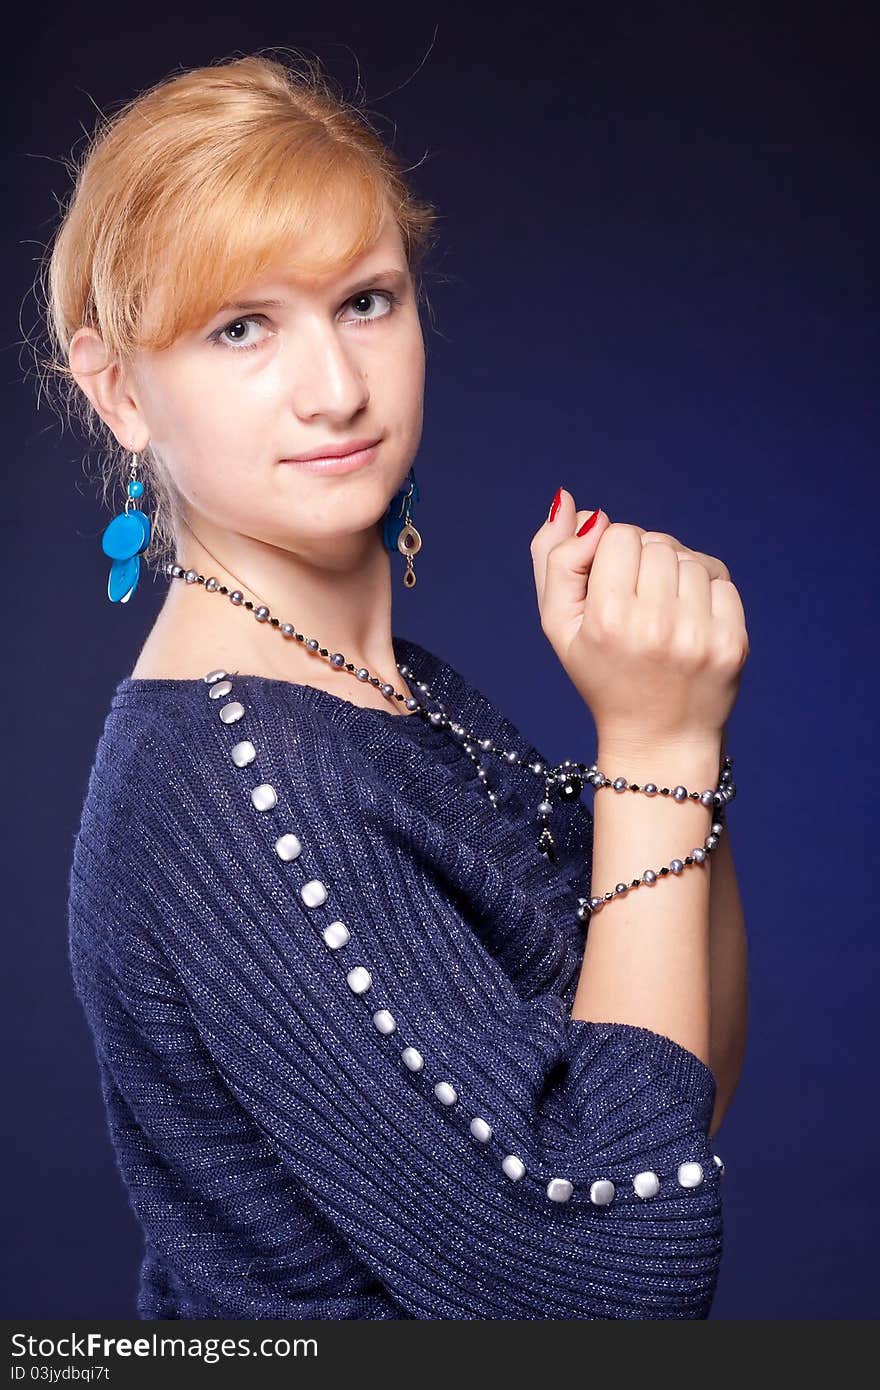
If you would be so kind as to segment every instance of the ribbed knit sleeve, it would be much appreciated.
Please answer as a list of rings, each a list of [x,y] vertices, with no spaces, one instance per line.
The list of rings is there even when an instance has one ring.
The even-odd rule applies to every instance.
[[[413,777],[395,776],[319,717],[300,719],[268,698],[271,686],[233,678],[165,702],[157,713],[119,710],[109,718],[94,784],[109,799],[103,824],[117,827],[116,850],[105,866],[107,906],[127,923],[107,939],[109,985],[128,1043],[114,1051],[106,1007],[97,1004],[92,1027],[105,1030],[102,1063],[153,1146],[166,1144],[172,1170],[201,1163],[200,1130],[211,1127],[212,1091],[201,1089],[206,1069],[263,1138],[262,1164],[274,1161],[400,1309],[415,1318],[699,1318],[708,1316],[721,1259],[721,1171],[707,1139],[716,1081],[703,1061],[668,1037],[624,1023],[573,1021],[556,991],[526,997],[484,942],[486,911],[506,911],[505,873],[456,837],[446,838],[412,800]],[[224,1176],[241,1185],[258,1157],[245,1149]],[[161,1206],[145,1201],[141,1219],[161,1225]],[[79,975],[89,974],[78,938]],[[100,874],[98,850],[87,872]]]

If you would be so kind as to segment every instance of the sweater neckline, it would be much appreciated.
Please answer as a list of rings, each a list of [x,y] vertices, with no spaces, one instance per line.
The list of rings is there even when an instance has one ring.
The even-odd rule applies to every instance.
[[[315,686],[278,677],[270,677],[237,669],[226,672],[230,679],[264,691],[295,697],[306,707],[325,708],[340,717],[354,720],[376,718],[381,722],[407,723],[417,725],[424,729],[432,727],[416,713],[401,715],[380,707],[362,706],[345,697]],[[118,682],[111,701],[113,708],[156,694],[177,694],[205,689],[203,677],[138,677],[124,676]],[[420,697],[412,687],[420,679],[433,686],[436,673],[444,668],[445,663],[417,643],[392,633],[392,644],[397,662],[416,660],[419,669],[413,672],[412,682],[398,673],[398,678],[414,698]]]

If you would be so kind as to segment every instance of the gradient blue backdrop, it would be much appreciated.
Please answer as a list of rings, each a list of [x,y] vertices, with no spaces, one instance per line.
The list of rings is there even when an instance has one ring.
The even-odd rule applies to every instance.
[[[877,1220],[877,894],[870,868],[874,838],[877,646],[874,570],[878,509],[876,437],[877,184],[872,99],[878,41],[863,7],[604,4],[519,11],[482,4],[352,5],[328,2],[314,24],[305,5],[215,5],[129,11],[121,33],[117,9],[40,10],[7,72],[4,352],[6,648],[5,1036],[3,1316],[13,1317],[131,1316],[142,1242],[107,1139],[92,1045],[71,986],[66,950],[66,875],[89,767],[115,682],[130,670],[165,590],[146,573],[130,606],[110,605],[99,536],[109,517],[82,471],[85,444],[38,402],[23,343],[37,312],[28,287],[68,186],[63,160],[103,110],[177,69],[285,43],[311,49],[352,90],[358,59],[369,102],[443,219],[431,270],[425,431],[417,465],[421,494],[417,589],[405,591],[395,562],[395,630],[438,651],[480,685],[552,759],[595,755],[593,723],[540,632],[528,546],[559,484],[616,519],[667,532],[726,561],[745,604],[752,651],[727,736],[739,790],[729,823],[750,934],[751,1024],[745,1075],[715,1144],[726,1164],[726,1255],[713,1315],[717,1319],[874,1317]]]

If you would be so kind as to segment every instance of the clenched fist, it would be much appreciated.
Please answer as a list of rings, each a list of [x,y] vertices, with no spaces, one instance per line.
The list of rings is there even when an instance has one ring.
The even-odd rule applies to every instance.
[[[584,536],[575,534],[592,511],[576,510],[573,496],[563,489],[553,522],[548,519],[535,535],[530,545],[542,628],[562,665],[592,713],[600,741],[629,742],[638,746],[719,739],[736,698],[749,647],[742,602],[726,566],[714,557],[688,548],[674,537],[625,523],[612,523],[604,512]]]

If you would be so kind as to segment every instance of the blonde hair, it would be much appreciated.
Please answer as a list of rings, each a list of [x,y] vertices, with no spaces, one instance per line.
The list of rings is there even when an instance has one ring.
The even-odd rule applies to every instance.
[[[302,66],[265,56],[263,52],[201,67],[166,78],[99,121],[79,164],[72,167],[75,184],[38,277],[50,354],[37,367],[43,382],[60,384],[64,415],[77,417],[90,438],[104,445],[101,476],[104,503],[114,482],[126,480],[131,459],[78,386],[69,366],[69,346],[77,329],[89,326],[99,333],[112,360],[125,364],[136,350],[160,351],[204,322],[247,283],[286,258],[307,276],[335,273],[370,248],[390,210],[399,228],[418,298],[423,293],[418,271],[431,245],[437,211],[410,191],[398,156],[383,143],[359,105],[343,96],[317,62],[292,49]],[[174,488],[155,456],[144,453],[141,474],[151,491],[152,539],[143,559],[158,568],[174,556],[176,515]],[[315,253],[305,259],[300,246],[307,237]]]

